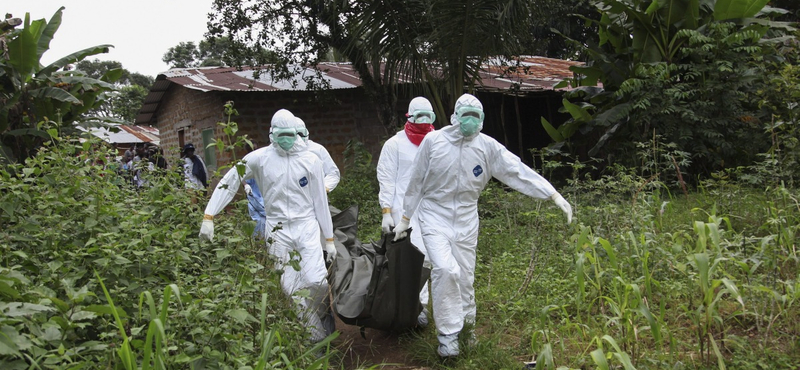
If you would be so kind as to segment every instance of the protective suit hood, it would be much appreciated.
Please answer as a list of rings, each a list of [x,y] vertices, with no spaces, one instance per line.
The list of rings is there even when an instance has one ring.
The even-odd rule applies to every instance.
[[[287,149],[283,148],[278,141],[276,134],[280,132],[289,132],[294,131],[295,135],[299,131],[298,124],[298,119],[289,111],[285,109],[280,109],[272,117],[269,137],[271,145],[275,148],[276,152],[281,155],[287,155],[301,152],[306,150],[307,146],[304,140],[297,140],[298,136],[296,136],[291,147]]]
[[[409,104],[408,111],[406,114],[409,123],[416,124],[432,124],[435,120],[435,114],[432,106],[428,99],[421,97],[414,97]]]
[[[467,139],[473,138],[479,134],[483,127],[483,107],[481,102],[474,96],[470,94],[464,94],[456,101],[454,112],[450,117],[450,121],[452,125],[459,128],[458,132],[463,137]],[[464,134],[460,127],[462,123],[459,120],[460,114],[467,111],[480,112],[480,117],[476,127],[469,130],[469,131],[475,131],[469,134]]]

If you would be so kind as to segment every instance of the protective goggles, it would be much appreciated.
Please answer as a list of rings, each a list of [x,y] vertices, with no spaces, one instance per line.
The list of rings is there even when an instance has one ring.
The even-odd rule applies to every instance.
[[[417,110],[409,117],[409,121],[413,123],[425,123],[430,124],[435,122],[436,116],[434,112],[432,111],[421,110]]]
[[[298,135],[298,130],[294,128],[272,128],[271,130],[271,134],[275,137],[289,137],[293,136]]]
[[[475,118],[479,120],[479,122],[483,122],[485,116],[482,109],[468,106],[464,106],[459,108],[456,112],[456,116],[459,121],[468,118]]]

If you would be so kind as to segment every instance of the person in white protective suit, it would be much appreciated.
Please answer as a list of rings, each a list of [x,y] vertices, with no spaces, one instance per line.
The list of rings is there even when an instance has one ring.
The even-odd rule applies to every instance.
[[[330,193],[337,186],[340,181],[340,172],[334,161],[325,147],[309,139],[309,132],[303,120],[296,116],[298,135],[305,141],[308,151],[314,154],[322,161],[324,176],[324,180],[326,192]],[[252,219],[257,222],[257,228],[254,233],[259,237],[264,238],[265,215],[262,204],[263,200],[260,190],[254,179],[250,179],[245,182],[244,186],[249,202],[248,207],[249,213]]]
[[[477,204],[480,193],[492,177],[533,198],[550,199],[566,213],[567,221],[571,222],[572,208],[550,183],[494,139],[480,132],[483,125],[484,114],[482,105],[477,98],[465,93],[456,101],[454,113],[451,117],[451,125],[426,136],[412,165],[409,183],[403,202],[404,216],[395,228],[396,240],[404,237],[412,217],[418,217],[423,240],[433,267],[431,277],[434,319],[439,339],[438,353],[442,358],[459,355],[458,336],[465,323],[475,324],[476,306],[473,287],[479,226]]]
[[[318,342],[325,338],[332,329],[330,323],[322,324],[328,316],[328,308],[324,303],[328,293],[325,262],[333,262],[336,256],[332,223],[325,188],[322,164],[316,155],[309,152],[304,141],[298,138],[298,131],[296,119],[288,110],[281,109],[272,117],[270,135],[271,145],[256,150],[246,155],[240,163],[245,166],[244,176],[240,178],[236,167],[232,168],[223,178],[213,193],[206,209],[199,236],[212,241],[214,228],[213,219],[233,198],[243,180],[253,178],[262,192],[266,217],[266,235],[270,254],[277,257],[278,268],[282,268],[281,285],[285,294],[293,297],[298,305],[299,313],[310,329],[312,341]],[[300,256],[299,270],[295,270],[289,263],[294,251]],[[320,229],[325,239],[325,259],[320,243]],[[293,295],[300,290],[308,290],[308,294]]]
[[[309,132],[303,120],[296,116],[298,127],[298,132],[300,136],[306,143],[309,151],[316,155],[322,162],[325,179],[324,181],[327,193],[329,193],[334,190],[340,181],[340,172],[338,168],[327,150],[324,146],[311,140],[309,136]]]
[[[425,136],[434,130],[433,124],[436,116],[430,103],[425,97],[416,97],[409,103],[406,123],[403,130],[398,132],[384,143],[377,165],[377,176],[380,188],[379,195],[379,202],[382,209],[382,233],[389,233],[400,220],[403,214],[403,200],[408,184],[413,161],[417,153],[420,144]],[[427,307],[429,300],[428,284],[426,282],[419,295],[423,310],[418,318],[419,325],[428,326],[428,311]],[[427,254],[419,227],[417,217],[411,217],[410,226],[416,232],[412,232],[411,241],[423,254]],[[430,268],[430,262],[426,256],[424,265]]]

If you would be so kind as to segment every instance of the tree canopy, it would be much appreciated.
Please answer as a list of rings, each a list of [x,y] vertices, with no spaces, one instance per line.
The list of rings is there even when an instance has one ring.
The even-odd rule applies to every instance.
[[[216,0],[209,24],[209,36],[227,36],[231,41],[230,55],[235,64],[263,65],[267,61],[260,57],[264,50],[274,50],[277,62],[268,72],[279,78],[294,75],[300,69],[318,63],[333,51],[352,63],[366,90],[381,108],[381,119],[387,127],[394,127],[398,122],[394,115],[397,99],[396,88],[400,80],[418,81],[417,90],[430,98],[439,117],[444,117],[458,96],[473,89],[481,63],[491,56],[518,54],[525,51],[535,20],[532,2],[520,0],[473,0],[468,2],[451,0],[423,1],[395,0],[346,1],[342,2],[278,0],[252,2],[241,0]],[[311,87],[326,87],[324,81],[308,79]]]
[[[103,103],[93,110],[91,113],[98,116],[116,119],[126,123],[133,123],[138,112],[141,107],[148,92],[154,81],[153,77],[137,73],[132,73],[125,69],[119,61],[100,61],[98,58],[93,60],[82,60],[75,65],[75,69],[86,73],[88,76],[97,78],[113,70],[121,70],[121,76],[115,85],[116,89],[107,93],[107,96]]]

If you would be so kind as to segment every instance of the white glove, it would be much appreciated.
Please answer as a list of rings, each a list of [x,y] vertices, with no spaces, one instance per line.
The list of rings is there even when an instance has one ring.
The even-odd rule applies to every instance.
[[[394,228],[395,236],[393,240],[394,241],[396,241],[405,238],[407,235],[407,231],[409,227],[409,219],[405,216],[403,216],[400,223]]]
[[[567,216],[568,224],[572,222],[572,209],[569,203],[557,192],[550,197],[555,203]]]
[[[384,234],[390,233],[394,227],[395,225],[394,221],[392,217],[391,213],[383,213],[381,227]]]
[[[202,222],[200,231],[199,236],[201,239],[205,239],[209,241],[213,241],[214,231],[214,224],[212,219],[208,219],[204,218]]]
[[[244,184],[245,193],[249,196],[252,196],[252,187],[248,184]]]
[[[326,260],[326,264],[329,264],[333,263],[336,258],[337,253],[334,241],[332,240],[326,240],[325,244]]]

